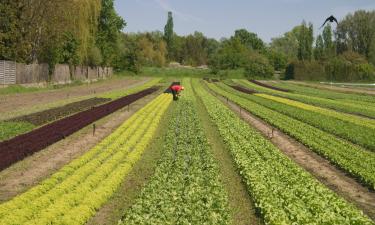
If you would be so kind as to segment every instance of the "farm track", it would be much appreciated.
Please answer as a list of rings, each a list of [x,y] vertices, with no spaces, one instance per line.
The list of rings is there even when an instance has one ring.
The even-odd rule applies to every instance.
[[[18,116],[22,116],[25,111],[30,112],[29,108],[32,108],[31,113],[37,112],[33,110],[41,111],[46,110],[45,105],[67,99],[68,103],[74,102],[74,99],[106,92],[121,89],[127,88],[131,88],[145,83],[151,79],[146,78],[137,80],[136,79],[120,78],[116,78],[111,80],[107,80],[102,82],[59,89],[40,92],[32,93],[13,94],[9,95],[0,96],[0,105],[2,106],[0,109],[0,113],[3,114],[11,113],[15,115],[22,114]],[[36,107],[38,109],[33,109]]]
[[[97,125],[95,135],[93,135],[92,127],[88,126],[66,138],[19,162],[14,164],[10,167],[0,172],[0,202],[6,201],[26,191],[31,187],[36,185],[49,176],[73,160],[79,157],[96,145],[104,138],[112,133],[116,129],[126,120],[130,118],[135,113],[159,95],[161,91],[158,91],[136,101],[128,108],[121,109],[110,115],[96,122]]]
[[[34,125],[39,126],[43,125],[47,123],[64,117],[93,107],[100,104],[110,101],[112,99],[104,98],[95,98],[97,97],[72,103],[59,107],[54,108],[39,112],[34,113],[27,115],[14,118],[8,121],[15,122],[28,122]]]
[[[286,155],[303,168],[309,172],[325,185],[349,201],[354,203],[359,208],[365,212],[370,218],[375,221],[375,192],[370,190],[359,183],[349,175],[329,163],[329,161],[323,158],[292,138],[280,131],[243,109],[233,102],[223,97],[216,95],[224,104],[228,106],[243,119],[258,130]]]
[[[154,92],[158,89],[156,88],[149,88],[147,89],[124,97],[102,105],[76,114],[51,123],[30,132],[0,143],[0,168],[1,170],[9,166],[18,161],[19,161],[32,154],[39,151],[56,142],[63,139],[68,136],[93,122],[110,114],[123,107],[132,103],[137,100]]]

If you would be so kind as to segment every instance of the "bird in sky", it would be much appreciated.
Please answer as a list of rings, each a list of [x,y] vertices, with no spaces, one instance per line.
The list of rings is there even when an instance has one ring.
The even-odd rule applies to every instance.
[[[320,28],[320,30],[323,26],[324,28],[324,25],[328,22],[332,23],[335,22],[336,22],[337,26],[338,24],[338,22],[336,18],[332,15],[326,19],[324,23]]]

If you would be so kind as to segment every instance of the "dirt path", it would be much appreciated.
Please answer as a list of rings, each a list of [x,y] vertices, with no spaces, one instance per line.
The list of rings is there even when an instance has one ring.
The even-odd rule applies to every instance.
[[[134,79],[128,78],[116,78],[110,80],[92,84],[88,85],[83,85],[42,92],[30,93],[14,94],[10,95],[0,96],[0,113],[10,112],[17,111],[31,107],[65,99],[85,96],[94,94],[101,93],[126,87],[129,88],[136,85],[142,84],[149,80],[149,78]]]
[[[348,201],[354,204],[375,221],[375,192],[368,189],[361,185],[354,179],[332,165],[331,165],[329,161],[321,157],[303,145],[276,129],[266,123],[260,119],[254,116],[234,103],[221,97],[218,97],[222,102],[228,106],[252,126],[258,130],[286,155],[293,160],[299,165],[317,178],[321,182],[344,198]]]
[[[156,97],[160,92],[159,90],[158,92],[145,97],[130,105],[130,110],[126,107],[96,122],[96,131],[94,136],[93,133],[92,124],[65,139],[13,165],[0,173],[0,202],[4,202],[25,191],[49,176],[74,159],[82,155],[111,133],[127,119],[146,104]]]

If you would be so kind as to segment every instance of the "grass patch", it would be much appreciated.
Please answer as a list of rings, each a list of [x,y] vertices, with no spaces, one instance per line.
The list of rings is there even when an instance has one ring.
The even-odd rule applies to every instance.
[[[234,79],[244,79],[244,69],[228,70],[220,70],[217,74],[213,74],[211,70],[209,69],[186,68],[170,68],[166,67],[162,68],[154,67],[143,67],[138,74],[128,71],[122,71],[116,74],[117,76],[144,77],[142,76],[153,77],[171,77],[181,79],[186,77],[197,78],[202,78],[206,77],[210,78],[221,79],[229,78]]]
[[[0,88],[0,95],[14,94],[19,93],[25,93],[34,92],[42,90],[44,90],[47,88],[39,87],[25,87],[21,85],[11,85],[9,86],[4,88]]]
[[[35,125],[32,124],[27,122],[6,122],[0,121],[0,141],[3,141],[9,139],[13,137],[32,130],[34,127],[35,129]]]

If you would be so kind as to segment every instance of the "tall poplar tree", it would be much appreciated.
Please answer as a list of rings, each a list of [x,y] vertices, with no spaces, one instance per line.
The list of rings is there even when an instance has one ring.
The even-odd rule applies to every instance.
[[[173,54],[173,46],[174,32],[173,28],[174,28],[172,12],[168,12],[168,18],[167,23],[164,28],[164,40],[166,41],[167,45],[168,54],[168,58],[171,59]]]

